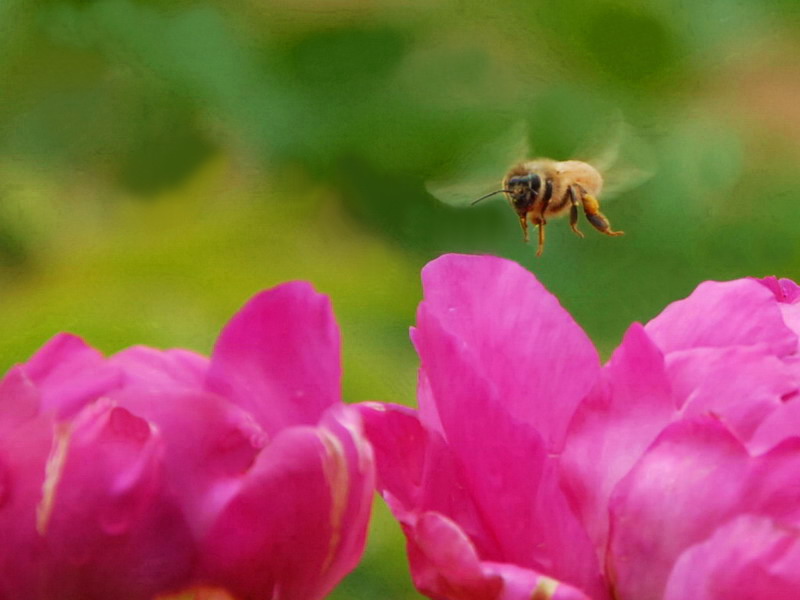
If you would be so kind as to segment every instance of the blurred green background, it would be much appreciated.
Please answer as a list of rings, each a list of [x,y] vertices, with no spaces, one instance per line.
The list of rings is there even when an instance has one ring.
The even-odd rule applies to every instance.
[[[515,259],[537,274],[608,354],[632,320],[648,320],[670,301],[685,295],[701,280],[772,274],[800,278],[797,178],[800,155],[800,4],[795,0],[558,0],[71,0],[0,0],[0,367],[23,360],[57,330],[72,330],[108,353],[134,343],[209,351],[220,327],[252,293],[287,279],[306,279],[331,296],[343,334],[346,399],[414,403],[416,358],[406,335],[420,297],[419,270],[429,260],[445,252],[493,253]],[[425,182],[479,163],[504,172],[482,148],[516,123],[525,123],[535,153],[567,159],[612,115],[622,114],[654,176],[603,208],[623,238],[602,237],[584,223],[585,240],[576,239],[564,221],[550,224],[544,257],[522,243],[517,220],[502,200],[467,209],[443,205],[426,192]],[[379,502],[365,560],[331,598],[413,598],[400,531]]]

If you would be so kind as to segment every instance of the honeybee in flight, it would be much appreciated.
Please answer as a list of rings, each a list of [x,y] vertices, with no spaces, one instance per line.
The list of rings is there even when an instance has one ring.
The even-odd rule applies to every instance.
[[[543,252],[545,237],[545,227],[549,218],[563,216],[569,211],[571,230],[580,237],[584,237],[578,226],[579,207],[581,208],[590,224],[602,233],[611,236],[620,236],[625,232],[612,230],[609,221],[602,212],[597,198],[602,190],[603,180],[598,170],[588,163],[576,160],[558,161],[542,158],[519,163],[511,168],[503,180],[502,189],[492,192],[473,201],[473,205],[496,194],[505,193],[518,217],[523,231],[525,243],[529,241],[528,222],[538,227],[538,243],[536,255],[540,256]]]
[[[537,256],[542,255],[545,239],[545,227],[550,219],[569,215],[570,227],[577,236],[584,237],[577,224],[581,209],[590,224],[601,233],[612,237],[621,236],[625,232],[613,230],[608,219],[600,210],[599,195],[604,191],[617,194],[639,184],[650,176],[650,170],[634,167],[620,168],[618,156],[624,134],[628,146],[636,140],[626,133],[624,122],[617,117],[612,135],[603,136],[603,148],[592,161],[569,160],[559,161],[541,158],[519,162],[520,157],[529,156],[525,123],[518,123],[506,134],[484,145],[471,159],[472,164],[460,166],[467,177],[441,182],[429,182],[426,187],[431,194],[447,204],[463,206],[467,204],[472,205],[499,194],[504,194],[517,215],[526,243],[529,239],[528,225],[536,226],[538,230]],[[488,175],[487,169],[491,167],[496,172],[501,160],[507,165],[516,161],[502,180],[501,187],[475,199],[475,191],[485,187],[477,183]],[[638,162],[647,157],[647,148],[636,148]],[[611,173],[610,187],[606,176]],[[483,160],[487,164],[479,164],[477,160]]]

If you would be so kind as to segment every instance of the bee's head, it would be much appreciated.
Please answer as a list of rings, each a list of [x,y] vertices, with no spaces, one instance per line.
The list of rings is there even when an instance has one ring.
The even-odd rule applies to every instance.
[[[524,216],[530,209],[534,202],[538,194],[541,187],[541,177],[535,173],[526,173],[528,174],[515,175],[509,176],[505,182],[504,188],[515,210],[520,216]]]
[[[472,206],[484,200],[497,194],[504,193],[509,197],[515,210],[520,216],[524,216],[530,209],[538,195],[542,183],[541,178],[537,173],[527,173],[525,174],[507,176],[503,183],[503,188],[484,195],[471,202]]]

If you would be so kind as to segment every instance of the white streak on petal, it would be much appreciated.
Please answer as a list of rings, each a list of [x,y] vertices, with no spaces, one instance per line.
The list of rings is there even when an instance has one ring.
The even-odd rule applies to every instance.
[[[47,528],[52,512],[59,483],[62,475],[68,452],[72,430],[68,424],[57,424],[54,429],[54,434],[51,448],[45,468],[45,476],[42,486],[42,498],[37,507],[36,514],[36,530],[42,536],[46,535]]]

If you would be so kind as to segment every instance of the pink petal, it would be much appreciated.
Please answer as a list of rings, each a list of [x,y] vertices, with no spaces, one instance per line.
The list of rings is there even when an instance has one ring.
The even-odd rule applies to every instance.
[[[780,309],[785,323],[794,333],[800,337],[800,285],[788,279],[778,279],[774,277],[768,277],[757,281],[765,286],[772,291],[779,304]],[[796,352],[800,353],[800,341],[798,345]]]
[[[663,600],[729,600],[733,598],[746,598],[750,600],[796,600],[800,587],[800,531],[780,525],[769,519],[750,515],[742,515],[716,530],[710,538],[686,550],[679,558],[670,576]]]
[[[467,369],[473,377],[479,378],[514,419],[532,425],[538,429],[549,449],[560,450],[568,423],[576,406],[593,385],[599,366],[597,354],[589,339],[558,302],[529,272],[514,262],[489,256],[444,255],[428,264],[422,274],[425,297],[418,311],[418,335],[420,339],[430,339],[428,328],[436,324],[436,334],[452,341],[453,350],[459,353],[458,367]],[[437,395],[435,399],[440,416],[461,410],[454,400],[444,395]],[[426,344],[417,342],[424,369],[432,380],[428,365],[432,358]],[[442,356],[442,371],[460,377],[448,363],[448,356]],[[428,409],[421,404],[423,415]]]
[[[164,493],[161,466],[163,447],[160,440],[147,422],[106,401],[100,401],[82,410],[71,426],[57,425],[48,462],[42,498],[37,507],[36,530],[47,546],[49,556],[40,581],[46,597],[119,598],[126,600],[148,600],[157,592],[187,584],[193,569],[195,546],[177,505]]]
[[[334,523],[334,538],[329,548],[324,585],[331,590],[344,575],[356,567],[363,554],[366,542],[367,528],[370,518],[375,488],[375,463],[374,452],[365,435],[362,421],[357,410],[348,406],[335,406],[324,413],[319,430],[332,461],[325,472],[334,494],[331,519]]]
[[[800,487],[797,483],[800,472],[800,436],[784,440],[768,452],[750,459],[747,479],[742,482],[742,504],[750,511],[795,524],[800,526]]]
[[[485,559],[516,564],[533,569],[592,592],[601,588],[600,569],[586,533],[567,503],[559,484],[555,459],[550,456],[537,430],[527,421],[518,420],[508,411],[501,385],[496,386],[475,369],[469,348],[442,330],[442,323],[421,312],[416,339],[432,395],[436,402],[447,442],[463,475],[463,481],[481,516],[488,538],[497,540],[498,555],[481,556]]]
[[[618,597],[646,600],[660,600],[673,564],[685,549],[704,540],[719,526],[738,514],[752,512],[796,523],[800,512],[800,489],[796,484],[800,468],[800,439],[788,440],[765,455],[752,459],[738,440],[719,422],[709,419],[679,422],[669,426],[615,490],[610,503],[611,531],[607,563]]]
[[[428,435],[418,420],[415,410],[404,406],[369,402],[356,406],[363,420],[365,434],[374,449],[378,489],[385,498],[387,494],[393,498],[394,505],[407,511],[418,509],[421,505],[421,490],[428,446]]]
[[[379,490],[397,519],[406,524],[414,522],[417,514],[430,511],[438,512],[458,523],[461,529],[468,533],[472,542],[483,556],[502,556],[494,533],[487,529],[485,520],[479,512],[464,479],[464,473],[451,449],[437,432],[427,432],[416,417],[416,411],[403,406],[374,403],[365,403],[358,406],[364,420],[365,432],[375,451]]]
[[[485,512],[479,504],[468,480],[462,462],[443,438],[438,433],[432,432],[428,441],[420,496],[412,520],[420,513],[430,511],[439,513],[457,523],[462,531],[468,535],[472,544],[483,559],[504,560],[507,550],[504,546],[507,541],[498,538],[492,519],[487,517]],[[390,496],[387,500],[400,521],[404,523],[410,521],[395,506]]]
[[[366,434],[375,451],[379,490],[397,519],[404,524],[414,523],[419,513],[435,511],[458,523],[460,528],[468,534],[472,543],[483,557],[502,557],[496,534],[487,527],[487,522],[477,508],[470,489],[465,482],[463,470],[453,452],[437,431],[427,432],[416,417],[416,411],[403,406],[366,403],[358,406],[364,421]]]
[[[408,548],[411,571],[415,586],[424,594],[432,598],[446,598],[450,600],[466,600],[493,599],[498,597],[503,586],[502,579],[496,575],[483,573],[480,559],[469,539],[456,523],[435,512],[428,512],[420,515],[406,532],[409,541]]]
[[[406,407],[368,403],[359,406],[364,419],[367,436],[375,447],[380,489],[396,516],[403,524],[408,535],[413,531],[419,515],[438,515],[438,519],[457,525],[458,536],[467,535],[469,553],[482,561],[482,570],[486,573],[520,571],[512,577],[503,575],[508,581],[502,598],[523,597],[536,587],[537,574],[532,580],[532,571],[505,563],[487,562],[486,557],[500,558],[506,555],[500,546],[509,540],[498,540],[498,536],[489,526],[494,517],[477,509],[464,477],[464,470],[457,462],[450,449],[436,432],[426,433],[415,416],[415,411]],[[440,576],[427,560],[420,563],[420,572],[413,571],[416,579],[425,580],[427,576],[437,580]],[[569,597],[567,590],[571,590],[581,598],[585,597],[579,592],[562,584],[553,598]],[[535,492],[528,500],[521,494],[515,494],[520,502],[537,503]],[[409,539],[410,560],[414,563],[415,541]],[[485,592],[482,574],[475,593],[479,595]],[[559,529],[555,521],[546,523],[546,529]],[[507,509],[502,504],[495,507],[495,512],[502,513]],[[497,502],[516,501],[499,496]]]
[[[608,532],[608,502],[612,491],[617,483],[634,465],[644,451],[676,414],[675,405],[666,375],[663,356],[639,324],[633,324],[620,345],[604,368],[600,382],[579,407],[571,424],[564,451],[561,458],[562,478],[570,500],[577,509],[597,551],[602,555],[605,551]]]
[[[800,397],[795,397],[782,405],[761,422],[748,443],[748,447],[755,453],[767,451],[788,438],[800,436]]]
[[[704,346],[716,347],[765,344],[773,355],[782,356],[795,352],[798,342],[798,336],[786,326],[773,293],[763,285],[747,278],[728,282],[703,282],[688,298],[670,304],[663,312],[646,325],[647,332],[664,353]]]
[[[435,512],[421,514],[414,526],[408,528],[409,554],[415,584],[421,592],[434,599],[459,600],[546,600],[590,600],[578,590],[537,573],[514,565],[481,561],[467,537],[454,522]]]
[[[747,457],[743,448],[720,424],[710,421],[698,422],[679,422],[666,429],[655,444],[616,488],[610,504],[611,534],[609,549],[609,569],[613,575],[618,596],[640,600],[659,600],[674,561],[685,548],[707,536],[720,521],[727,519],[740,500],[740,481],[745,477]]]
[[[79,338],[70,334],[58,334],[48,342],[26,363],[22,367],[26,375],[37,387],[41,395],[41,411],[53,410],[61,419],[71,417],[87,404],[120,384],[121,376],[116,368],[108,364],[100,353],[89,346]]]
[[[800,338],[800,301],[793,304],[781,304],[779,308],[780,308],[782,316],[787,327],[790,329]],[[800,353],[800,341],[795,351],[796,353]]]
[[[523,569],[515,565],[500,563],[482,562],[483,570],[489,575],[499,575],[503,580],[504,585],[498,600],[593,600],[578,589],[527,569]]]
[[[316,292],[306,282],[293,282],[278,286],[255,296],[235,315],[222,331],[213,352],[208,377],[209,389],[227,397],[252,414],[269,435],[291,425],[315,424],[328,406],[340,402],[340,341],[329,300]]]
[[[742,441],[747,441],[762,421],[782,405],[782,398],[795,393],[800,385],[800,373],[783,361],[770,354],[764,346],[735,346],[724,348],[700,348],[672,353],[668,359],[668,371],[674,392],[683,408],[682,417],[687,418],[707,414],[718,416]]]
[[[772,291],[777,301],[781,303],[794,304],[800,301],[800,285],[789,279],[783,278],[779,279],[773,276],[754,280],[763,285]]]
[[[129,430],[134,438],[141,438],[141,428],[134,422],[132,428],[125,415],[106,410],[105,414],[122,434],[109,438],[100,418],[88,420],[71,434],[68,425],[58,425],[53,436],[54,424],[47,415],[28,421],[0,441],[0,474],[4,489],[0,496],[0,535],[14,543],[0,546],[0,597],[24,600],[59,598],[96,598],[149,599],[154,592],[180,578],[175,572],[189,568],[185,552],[193,546],[183,535],[170,535],[180,528],[180,515],[163,510],[167,506],[157,501],[148,505],[157,507],[162,519],[156,519],[144,506],[152,488],[148,468],[143,471],[136,467],[135,441],[132,448],[123,441]],[[126,446],[132,450],[130,468],[125,469]],[[103,440],[84,453],[90,438]],[[112,472],[107,471],[109,453],[114,455]],[[146,572],[131,568],[132,564],[149,566]],[[78,481],[85,474],[86,485]]]
[[[200,390],[204,387],[206,373],[209,363],[208,359],[198,354],[186,350],[178,349],[162,351],[143,346],[132,346],[110,357],[108,363],[121,369],[123,380],[121,385],[129,387],[134,386],[172,391],[181,388]]]
[[[21,366],[14,366],[0,381],[0,437],[10,434],[15,428],[32,419],[38,414],[40,406],[40,394]]]
[[[11,600],[44,600],[41,590],[44,584],[40,578],[41,562],[46,555],[43,539],[35,533],[37,506],[41,500],[45,469],[51,447],[53,423],[51,415],[43,415],[36,418],[26,420],[17,427],[0,435],[0,539],[5,540],[0,546],[0,598]]]
[[[159,595],[152,600],[237,600],[226,590],[222,588],[204,585],[194,585],[180,590]]]
[[[427,429],[438,433],[444,436],[444,431],[428,377],[425,369],[418,369],[417,397],[419,409],[419,417]],[[416,341],[417,336],[416,331],[412,327],[412,340]]]
[[[334,411],[325,417],[326,424],[319,428],[293,427],[281,431],[261,453],[252,468],[242,479],[240,488],[222,511],[204,543],[204,565],[212,575],[213,582],[229,589],[239,598],[281,598],[287,600],[323,598],[346,572],[350,570],[362,553],[373,487],[372,460],[369,447],[359,439],[360,434],[353,418]],[[328,419],[338,422],[335,426]]]
[[[120,405],[157,426],[165,448],[163,461],[166,482],[173,495],[180,500],[185,515],[196,537],[204,535],[222,507],[236,491],[241,476],[250,469],[261,449],[267,442],[265,434],[245,411],[224,399],[212,394],[178,388],[170,391],[140,385],[115,394],[111,397]]]

